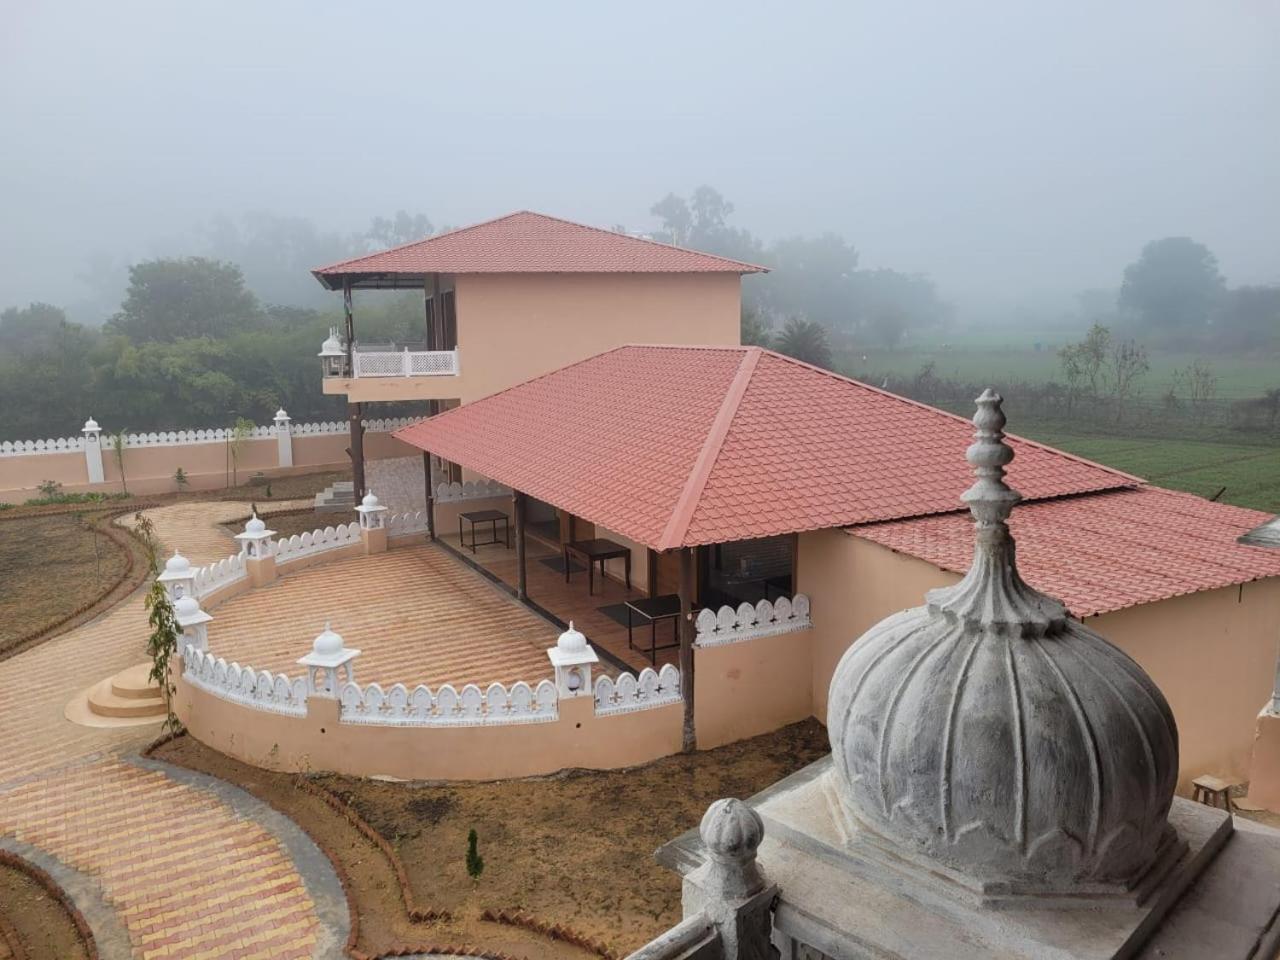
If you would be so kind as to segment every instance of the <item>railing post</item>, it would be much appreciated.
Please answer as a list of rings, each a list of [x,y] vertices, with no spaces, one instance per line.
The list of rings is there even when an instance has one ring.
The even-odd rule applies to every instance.
[[[452,373],[456,375],[460,374],[460,355],[458,347],[456,345],[452,350]]]
[[[102,455],[100,440],[100,426],[91,416],[85,423],[82,431],[84,438],[84,448],[88,481],[99,484],[104,482],[104,475]]]
[[[278,467],[293,467],[293,460],[290,421],[290,417],[284,409],[280,407],[274,417],[278,446]]]
[[[402,355],[402,375],[409,378],[412,374],[412,370],[411,355],[408,347],[404,347]]]

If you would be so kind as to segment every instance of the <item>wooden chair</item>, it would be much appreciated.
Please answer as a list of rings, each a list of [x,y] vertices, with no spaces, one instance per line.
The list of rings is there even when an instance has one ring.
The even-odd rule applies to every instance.
[[[1203,775],[1193,780],[1193,800],[1210,806],[1217,807],[1219,798],[1221,798],[1223,808],[1229,812],[1234,814],[1234,806],[1229,792],[1236,784],[1213,776]]]

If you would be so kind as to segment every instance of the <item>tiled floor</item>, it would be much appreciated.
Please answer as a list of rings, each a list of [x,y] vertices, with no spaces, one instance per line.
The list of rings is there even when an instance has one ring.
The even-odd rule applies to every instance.
[[[136,594],[97,619],[0,664],[0,826],[0,841],[30,845],[59,869],[76,873],[95,886],[127,935],[125,949],[138,958],[312,957],[333,955],[332,937],[319,938],[320,925],[311,897],[281,840],[228,799],[123,759],[159,733],[159,726],[95,729],[73,725],[62,716],[66,702],[90,684],[144,659],[147,629],[141,594]],[[248,513],[248,504],[201,501],[149,510],[161,541],[177,545],[194,563],[206,563],[233,553],[236,544],[217,524]]]

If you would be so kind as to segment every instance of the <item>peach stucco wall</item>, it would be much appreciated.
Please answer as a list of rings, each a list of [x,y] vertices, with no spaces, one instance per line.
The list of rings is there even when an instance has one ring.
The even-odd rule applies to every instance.
[[[1204,772],[1247,779],[1258,712],[1270,696],[1280,634],[1280,580],[1268,580],[1183,596],[1088,618],[1087,623],[1143,666],[1164,693],[1174,712],[1180,734],[1180,786],[1185,791],[1189,779]],[[879,620],[902,609],[922,604],[926,590],[958,581],[958,575],[840,531],[824,531],[801,535],[797,588],[810,596],[814,611],[812,690],[815,714],[825,721],[828,691],[833,671],[847,647]]]
[[[772,731],[811,716],[813,712],[811,692],[813,630],[806,630],[781,635],[695,649],[695,719],[698,748],[707,749]]]
[[[613,769],[636,765],[680,751],[683,708],[679,703],[628,713],[596,717],[591,696],[560,700],[558,720],[540,723],[437,727],[340,724],[337,701],[309,697],[307,716],[298,718],[257,711],[219,698],[185,683],[179,683],[175,711],[194,738],[235,758],[266,769],[292,772],[337,771],[352,775],[434,780],[481,780],[543,775],[570,768]]]
[[[324,381],[325,393],[345,394],[353,402],[459,398],[465,403],[626,343],[738,344],[740,336],[740,278],[735,274],[482,274],[457,276],[456,299],[458,322],[459,375],[444,377],[334,379]],[[357,295],[355,326],[359,332],[359,304]]]

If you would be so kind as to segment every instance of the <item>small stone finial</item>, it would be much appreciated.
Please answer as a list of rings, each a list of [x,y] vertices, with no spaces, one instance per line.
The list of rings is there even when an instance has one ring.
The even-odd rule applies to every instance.
[[[707,808],[698,831],[709,856],[704,883],[708,892],[724,899],[742,899],[764,888],[764,880],[756,862],[757,850],[764,837],[764,823],[756,811],[738,799],[728,798],[715,801]]]
[[[935,613],[954,617],[969,627],[1028,636],[1042,636],[1061,627],[1067,616],[1064,604],[1035,590],[1022,580],[1016,568],[1016,548],[1006,520],[1022,496],[1005,482],[1005,468],[1015,457],[1014,449],[1005,441],[1002,397],[989,387],[976,401],[978,409],[974,416],[975,438],[965,454],[976,475],[975,483],[960,496],[976,520],[974,561],[963,579],[952,587],[933,589],[927,595],[927,607]]]

